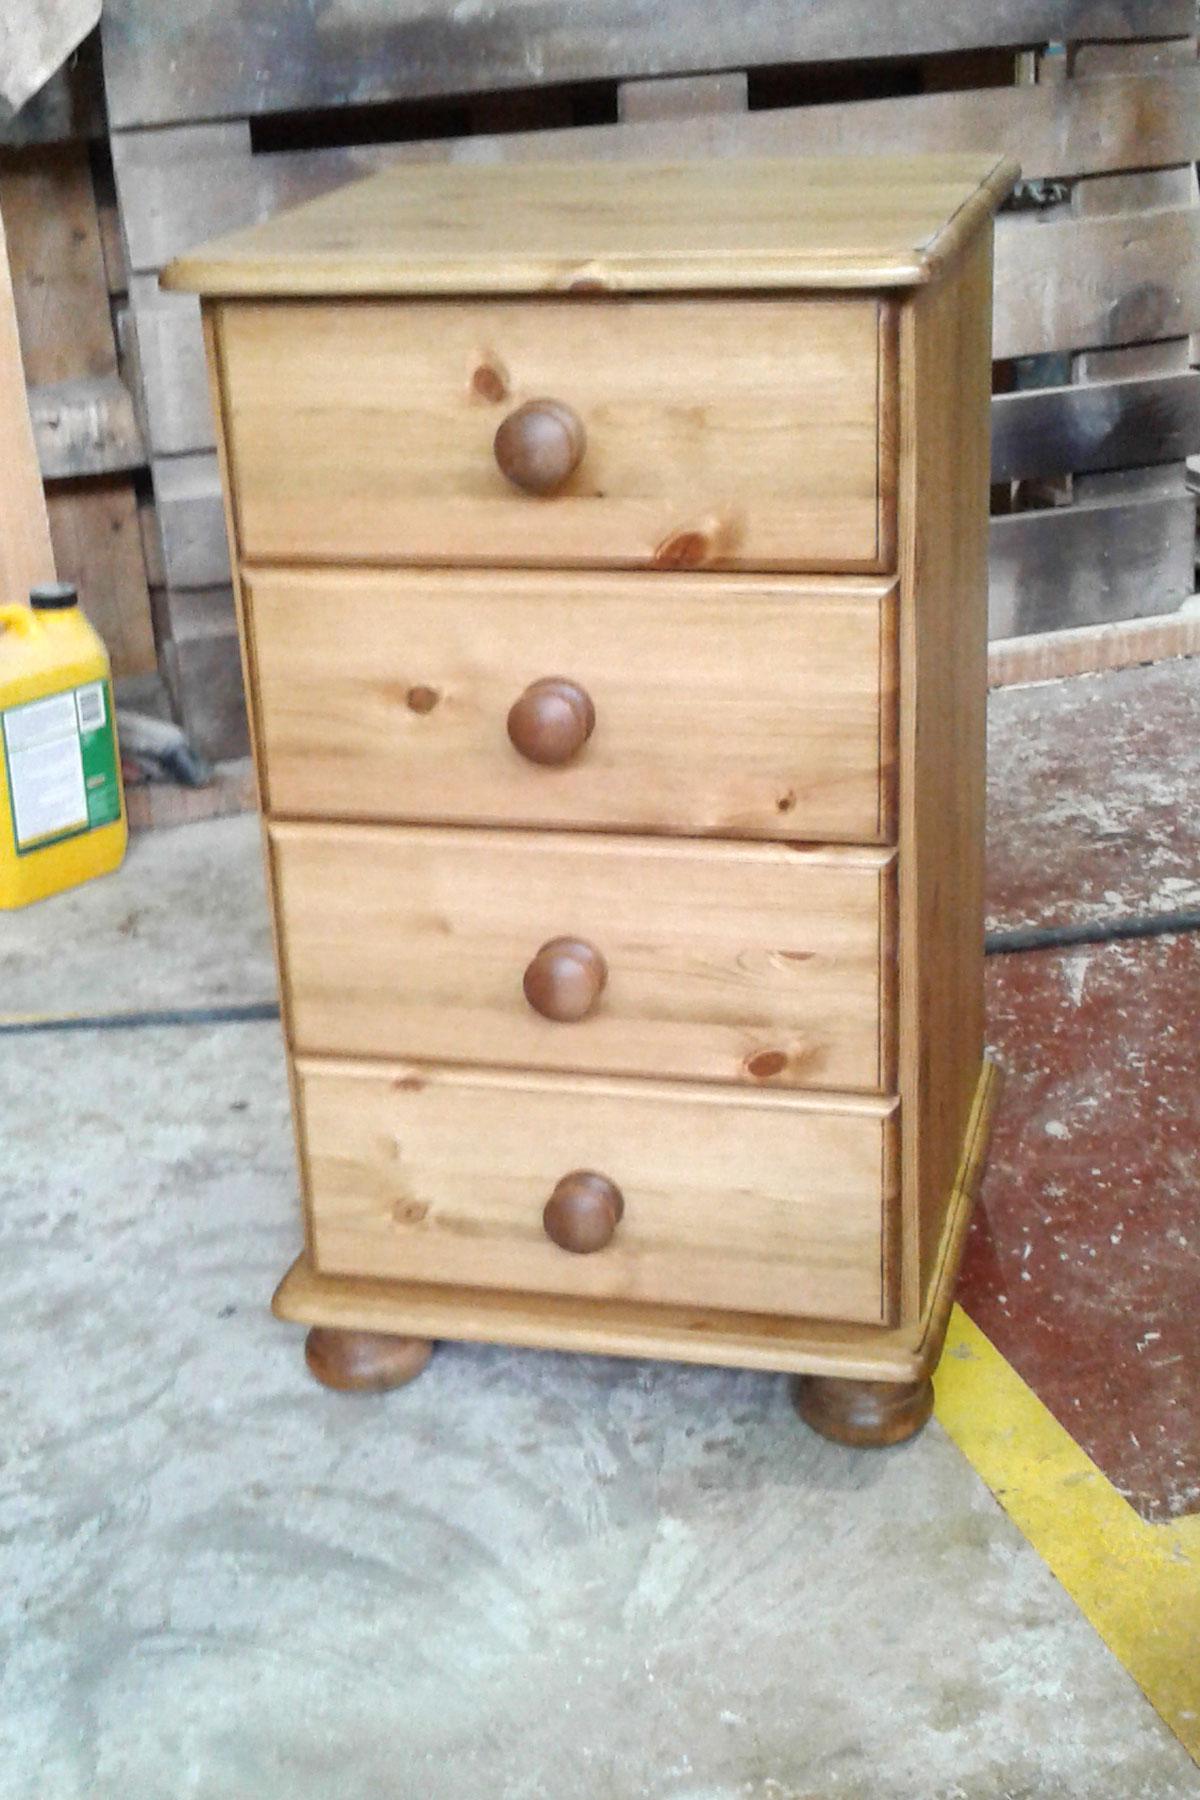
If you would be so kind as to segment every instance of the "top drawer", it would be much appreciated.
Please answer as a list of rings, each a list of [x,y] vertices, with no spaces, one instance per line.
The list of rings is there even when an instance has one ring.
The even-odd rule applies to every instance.
[[[891,563],[891,486],[879,416],[893,385],[886,306],[874,298],[532,300],[521,303],[357,301],[223,304],[218,327],[240,548],[247,559],[554,566],[707,567],[754,570],[878,570]],[[549,426],[550,460],[583,443],[579,464],[549,496],[525,492],[502,474],[493,445],[497,428],[519,405],[546,398],[576,417]]]

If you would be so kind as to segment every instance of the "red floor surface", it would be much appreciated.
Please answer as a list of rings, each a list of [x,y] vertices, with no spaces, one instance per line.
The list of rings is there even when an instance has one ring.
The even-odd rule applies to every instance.
[[[991,958],[988,971],[989,1039],[1008,1075],[959,1291],[968,1312],[1115,1484],[1148,1520],[1200,1511],[1200,933],[1165,938]],[[1078,920],[1200,905],[1200,662],[1187,661],[994,695],[991,719],[989,846],[990,923],[995,926]]]

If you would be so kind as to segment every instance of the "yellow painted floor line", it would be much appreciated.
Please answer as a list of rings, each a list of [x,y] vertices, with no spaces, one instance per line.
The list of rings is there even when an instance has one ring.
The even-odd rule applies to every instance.
[[[955,1305],[935,1386],[937,1418],[1003,1507],[1190,1754],[1200,1763],[1200,1515],[1155,1525],[1143,1521],[966,1314]]]

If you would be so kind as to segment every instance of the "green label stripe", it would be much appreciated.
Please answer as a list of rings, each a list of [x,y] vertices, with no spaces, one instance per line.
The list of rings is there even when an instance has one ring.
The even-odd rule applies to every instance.
[[[111,692],[108,682],[102,686],[104,722],[94,729],[81,729],[80,739],[88,813],[88,829],[95,829],[115,822],[120,818],[121,796]],[[87,722],[92,715],[87,708],[93,697],[90,688],[77,691],[77,704],[81,721]]]

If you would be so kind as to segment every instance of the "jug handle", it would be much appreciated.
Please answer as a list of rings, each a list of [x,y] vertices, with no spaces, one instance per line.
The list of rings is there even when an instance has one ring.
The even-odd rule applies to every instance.
[[[30,639],[37,634],[40,624],[34,609],[23,604],[0,605],[0,628],[13,630],[20,635]]]

